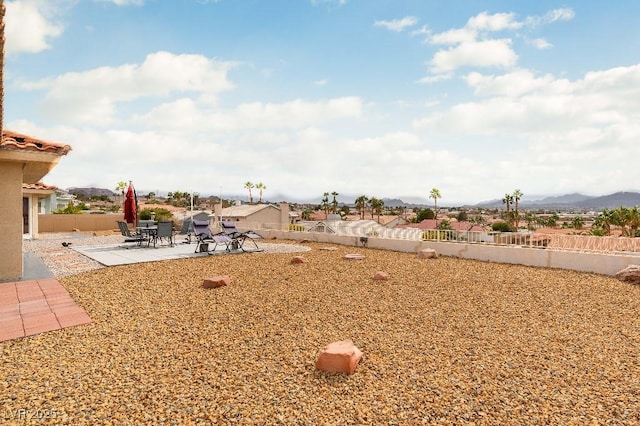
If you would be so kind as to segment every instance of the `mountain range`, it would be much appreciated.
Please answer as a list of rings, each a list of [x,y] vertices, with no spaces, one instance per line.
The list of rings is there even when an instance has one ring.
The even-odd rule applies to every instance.
[[[519,208],[524,209],[569,210],[590,210],[615,209],[623,206],[628,208],[640,205],[640,192],[617,192],[612,194],[601,196],[591,196],[575,193],[558,196],[538,197],[523,197],[519,203]],[[404,197],[400,198],[382,198],[386,207],[430,207],[431,204],[421,202],[413,197]],[[104,195],[109,196],[116,195],[112,190],[92,187],[90,188],[67,188],[68,193],[81,194],[87,197]],[[299,200],[288,199],[277,194],[272,197],[265,198],[265,202],[271,202],[286,201],[292,203],[318,205],[321,201],[317,199]],[[468,208],[503,208],[504,204],[500,198],[471,205],[461,206]],[[356,197],[338,196],[338,203],[352,205]],[[246,195],[231,195],[225,194],[222,198],[231,199],[246,200]],[[457,206],[450,206],[438,203],[442,207],[459,207]],[[139,191],[139,196],[144,193]],[[164,196],[161,192],[158,196]]]
[[[612,194],[601,196],[589,196],[577,193],[570,194],[559,196],[547,197],[535,200],[528,200],[524,197],[519,203],[519,207],[523,209],[575,210],[590,210],[615,209],[621,207],[629,207],[640,206],[640,193],[634,192],[617,192]],[[482,208],[503,208],[504,204],[501,199],[497,199],[476,204],[471,207]]]

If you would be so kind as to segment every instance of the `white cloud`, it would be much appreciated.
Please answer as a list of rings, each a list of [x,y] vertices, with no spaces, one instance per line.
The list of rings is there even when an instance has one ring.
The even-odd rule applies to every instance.
[[[101,2],[112,3],[118,6],[122,6],[135,5],[139,6],[144,4],[145,0],[93,0],[96,1]]]
[[[544,39],[542,38],[537,38],[535,39],[526,41],[528,42],[528,43],[536,48],[541,50],[546,49],[553,47],[553,45]]]
[[[56,13],[45,3],[33,0],[31,1],[21,1],[5,2],[6,9],[5,24],[6,44],[5,49],[7,54],[21,52],[36,53],[50,48],[50,40],[61,35],[64,29],[62,25],[55,23],[49,18]]]
[[[518,57],[511,47],[511,40],[507,39],[495,39],[482,41],[465,42],[445,50],[438,51],[434,56],[431,62],[430,71],[435,74],[442,73],[448,73],[462,67],[510,67],[516,64]]]
[[[511,37],[492,38],[492,33],[509,31],[516,32],[526,26],[533,26],[551,23],[562,20],[571,20],[575,13],[570,9],[555,9],[542,16],[530,16],[521,21],[517,20],[515,13],[499,13],[491,14],[484,12],[470,18],[464,27],[451,29],[438,33],[428,35],[427,42],[434,45],[447,45],[451,47],[437,51],[430,62],[430,72],[434,74],[443,73],[451,73],[461,67],[475,67],[486,68],[493,67],[508,68],[516,65],[518,56],[513,49]],[[551,43],[542,38],[526,41],[538,49],[546,49],[552,47]],[[431,79],[425,78],[427,82]]]
[[[498,13],[490,15],[486,12],[483,12],[473,17],[468,20],[466,27],[469,28],[480,31],[486,31],[493,32],[505,30],[513,30],[521,28],[523,24],[515,20],[515,13]]]
[[[56,78],[23,84],[23,89],[46,89],[47,93],[41,105],[43,111],[49,118],[64,122],[100,124],[104,125],[111,122],[115,114],[115,104],[131,101],[145,97],[161,97],[183,92],[190,92],[213,95],[219,92],[230,89],[234,86],[227,80],[227,72],[234,64],[214,61],[201,55],[177,55],[167,52],[158,52],[147,56],[142,64],[128,64],[117,67],[103,67],[83,72],[76,72],[64,74]]]
[[[400,19],[390,20],[392,21],[386,21],[382,20],[374,22],[374,26],[384,27],[385,28],[392,31],[399,32],[403,31],[405,28],[413,26],[418,22],[417,18],[412,16],[407,16]]]
[[[420,84],[430,84],[450,79],[452,78],[453,74],[451,73],[444,74],[444,73],[434,75],[426,76],[418,80],[419,85]]]
[[[300,99],[281,103],[272,103],[254,102],[241,104],[231,110],[223,110],[200,105],[192,99],[183,99],[158,106],[143,116],[135,117],[136,122],[151,128],[173,130],[184,128],[196,128],[212,131],[234,131],[246,129],[293,129],[317,125],[331,120],[360,117],[363,110],[363,101],[357,97],[342,97],[324,101],[312,102],[304,101]]]
[[[314,85],[319,86],[324,86],[328,84],[328,80],[324,79],[322,79],[314,81]]]

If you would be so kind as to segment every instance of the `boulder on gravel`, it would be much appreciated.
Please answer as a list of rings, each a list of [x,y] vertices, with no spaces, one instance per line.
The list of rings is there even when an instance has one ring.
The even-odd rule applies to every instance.
[[[640,265],[629,265],[624,269],[616,273],[615,277],[622,281],[629,282],[637,284],[640,284]]]
[[[375,280],[388,280],[389,278],[389,274],[383,271],[380,271],[376,272],[373,278]]]
[[[231,280],[229,276],[225,275],[215,276],[203,279],[203,288],[216,288],[229,285],[231,284]]]
[[[438,254],[435,249],[427,248],[423,249],[418,252],[418,258],[423,259],[438,258]]]
[[[290,263],[292,264],[296,264],[307,263],[307,260],[302,256],[295,256],[291,259]]]
[[[353,343],[350,339],[331,343],[322,350],[318,356],[315,365],[316,369],[327,372],[341,372],[350,375],[354,372],[363,354]]]

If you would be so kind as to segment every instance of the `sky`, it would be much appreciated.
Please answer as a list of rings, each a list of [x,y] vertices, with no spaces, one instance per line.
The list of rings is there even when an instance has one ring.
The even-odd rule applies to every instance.
[[[476,0],[6,0],[5,129],[72,146],[72,150],[42,181],[61,188],[94,186],[114,190],[120,181],[132,181],[139,193],[177,191],[249,197],[244,183],[264,184],[263,200],[276,201],[320,200],[325,192],[338,192],[342,201],[353,202],[359,195],[428,203],[432,187],[440,190],[439,206],[480,203],[520,189],[524,200],[579,192],[594,196],[640,189],[640,34],[638,1],[605,2],[593,0],[541,1]]]

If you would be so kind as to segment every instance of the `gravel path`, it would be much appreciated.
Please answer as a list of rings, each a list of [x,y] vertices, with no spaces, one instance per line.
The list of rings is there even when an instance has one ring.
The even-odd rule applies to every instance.
[[[319,250],[327,246],[309,242],[310,251],[301,253],[309,262],[293,265],[291,253],[263,253],[208,257],[105,268],[59,278],[61,282],[94,320],[92,324],[1,343],[0,412],[10,423],[25,424],[11,413],[24,409],[26,413],[55,416],[50,422],[58,424],[407,424],[639,424],[640,415],[640,288],[606,276],[448,258],[421,260],[412,254],[338,246],[335,251]],[[350,338],[365,354],[353,376],[316,372],[313,365],[318,351],[329,342]],[[229,274],[234,284],[211,291],[200,286],[205,276]],[[389,281],[373,281],[376,270],[390,273]],[[343,260],[347,253],[364,253],[365,260]]]

